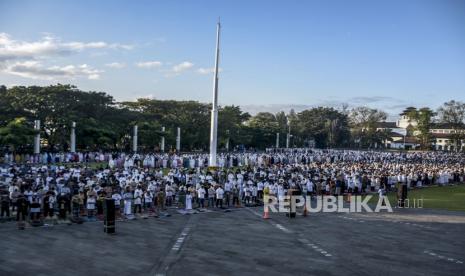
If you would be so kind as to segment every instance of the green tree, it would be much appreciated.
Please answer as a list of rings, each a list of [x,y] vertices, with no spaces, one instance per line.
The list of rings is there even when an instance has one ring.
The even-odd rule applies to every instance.
[[[347,145],[349,138],[348,121],[347,116],[333,108],[323,107],[318,107],[300,112],[297,117],[298,117],[296,125],[298,133],[305,140],[314,139],[316,146],[321,148],[341,146]]]
[[[462,141],[465,137],[465,127],[464,123],[465,117],[465,103],[458,101],[451,100],[451,101],[444,103],[438,110],[439,118],[440,122],[449,124],[452,129],[453,129],[452,138],[454,145],[454,147],[457,151],[462,145]]]
[[[244,126],[245,122],[251,118],[250,114],[242,112],[239,106],[228,106],[220,107],[219,111],[218,120],[218,133],[219,147],[225,147],[228,138],[229,139],[230,149],[236,145],[247,144],[251,143]]]
[[[430,131],[433,121],[434,116],[437,114],[430,109],[431,108],[425,107],[419,109],[412,109],[408,112],[407,116],[416,122],[416,124],[414,127],[414,131],[419,133],[416,136],[420,139],[421,149],[431,149],[431,135]]]
[[[378,122],[385,121],[388,115],[383,111],[362,106],[352,109],[349,114],[351,128],[352,130],[352,134],[356,143],[361,147],[368,147],[370,148],[375,147],[376,144],[382,144],[387,137],[385,135],[386,133],[377,129]]]
[[[5,126],[0,128],[0,145],[6,145],[10,151],[14,152],[21,151],[27,147],[32,144],[34,135],[37,133],[33,130],[32,125],[28,124],[26,118],[22,117],[21,118],[17,118],[11,121]]]
[[[275,116],[271,113],[267,112],[261,112],[250,118],[250,119],[246,124],[249,128],[249,132],[251,136],[251,141],[250,146],[261,149],[274,146],[275,144],[276,134],[278,131],[278,123]]]

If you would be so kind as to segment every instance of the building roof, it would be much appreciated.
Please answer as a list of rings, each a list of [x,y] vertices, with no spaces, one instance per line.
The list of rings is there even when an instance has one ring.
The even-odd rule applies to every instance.
[[[400,144],[412,144],[414,145],[419,144],[419,139],[415,137],[409,136],[410,137],[405,137],[405,141],[404,139],[394,141],[393,143]]]
[[[415,137],[410,136],[405,138],[405,143],[408,143],[415,144],[419,143],[419,139]]]
[[[389,135],[391,137],[403,137],[405,136],[401,134],[396,132],[391,131]]]
[[[410,113],[408,112],[414,111],[417,109],[414,107],[407,107],[401,114],[400,112],[401,117],[403,115],[407,115]]]
[[[434,138],[440,138],[451,139],[453,136],[453,134],[441,133],[431,133],[431,137]]]
[[[430,129],[454,129],[453,124],[447,123],[432,123]],[[462,128],[465,128],[465,125],[462,124]]]
[[[396,122],[378,122],[377,124],[377,128],[397,128],[397,126]]]

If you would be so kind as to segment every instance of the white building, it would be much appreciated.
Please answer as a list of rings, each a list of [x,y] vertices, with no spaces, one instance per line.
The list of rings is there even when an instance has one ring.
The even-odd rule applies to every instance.
[[[385,141],[385,147],[389,148],[404,149],[418,149],[420,146],[420,142],[416,136],[420,133],[414,129],[417,125],[417,122],[409,117],[408,114],[414,107],[409,107],[400,114],[399,119],[395,122],[379,122],[376,130],[391,131],[390,138]],[[456,131],[450,124],[440,123],[433,123],[430,130],[432,142],[431,143],[434,150],[441,150],[452,151],[456,150],[454,135],[458,132],[465,134],[465,128]],[[465,138],[458,143],[459,151],[465,151]]]

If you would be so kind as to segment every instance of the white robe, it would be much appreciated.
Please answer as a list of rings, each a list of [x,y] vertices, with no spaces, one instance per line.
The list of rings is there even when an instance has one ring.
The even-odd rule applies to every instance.
[[[186,210],[192,210],[192,195],[188,194],[187,196],[186,194]]]

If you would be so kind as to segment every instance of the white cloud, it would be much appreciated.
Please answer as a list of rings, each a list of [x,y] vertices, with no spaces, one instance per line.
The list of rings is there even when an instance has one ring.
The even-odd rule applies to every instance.
[[[213,74],[214,72],[214,68],[199,68],[195,71],[198,73],[204,75]],[[221,72],[222,72],[222,68],[219,68],[218,71]]]
[[[127,66],[126,65],[125,63],[114,62],[110,63],[104,65],[110,68],[119,69],[121,69]]]
[[[16,62],[16,63],[7,65],[3,70],[3,72],[27,78],[35,79],[52,80],[67,78],[73,78],[85,77],[91,80],[95,80],[100,79],[100,75],[103,71],[95,69],[91,67],[86,64],[79,65],[53,66],[47,67],[43,66],[40,62],[36,61],[27,61],[23,62]]]
[[[133,45],[128,45],[116,43],[109,43],[101,41],[91,42],[63,42],[58,38],[48,35],[43,36],[40,40],[31,42],[23,41],[19,41],[12,39],[10,35],[6,33],[0,33],[0,61],[24,59],[29,60],[53,56],[68,55],[66,54],[76,53],[90,49],[120,49],[129,50],[133,48]]]
[[[194,64],[190,62],[186,61],[179,64],[173,66],[172,68],[172,72],[178,74],[187,70],[188,70],[194,66]]]
[[[158,61],[146,61],[144,62],[140,62],[136,63],[136,66],[140,68],[158,68],[162,66],[162,62]]]
[[[71,78],[84,77],[94,80],[99,79],[100,75],[103,71],[95,69],[85,64],[79,65],[60,65],[49,66],[42,63],[47,58],[75,54],[87,50],[96,50],[100,51],[110,49],[117,49],[130,50],[134,46],[117,43],[108,43],[103,41],[83,42],[78,41],[64,42],[60,39],[49,34],[44,34],[41,39],[34,41],[24,41],[14,40],[8,33],[0,33],[0,72],[17,75],[28,78],[37,79],[52,80],[62,78]],[[123,68],[124,64],[113,63],[106,65],[112,68]]]

